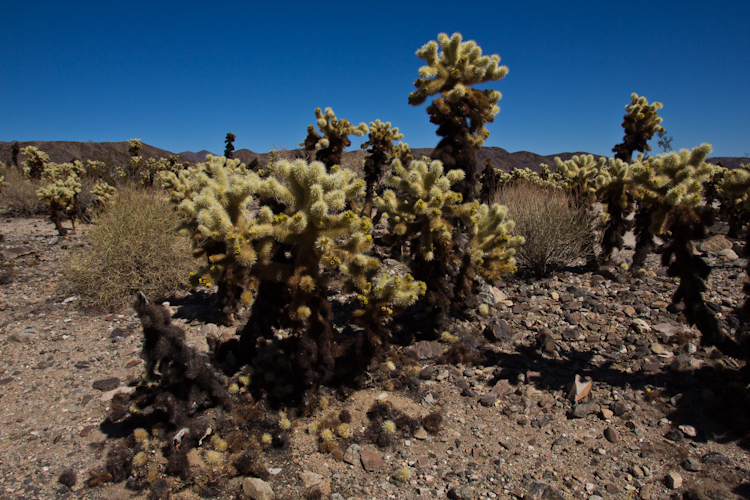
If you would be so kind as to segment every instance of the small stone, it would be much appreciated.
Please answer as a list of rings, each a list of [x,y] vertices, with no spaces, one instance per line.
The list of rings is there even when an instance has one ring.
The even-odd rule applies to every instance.
[[[110,377],[112,378],[103,379],[93,382],[92,387],[103,392],[110,391],[119,387],[120,383],[120,379],[117,377]]]
[[[308,471],[303,471],[300,476],[305,488],[308,489],[315,487],[320,487],[324,492],[326,489],[330,490],[330,486],[326,487],[326,482],[323,476],[319,474]]]
[[[738,259],[739,257],[738,255],[733,249],[729,248],[730,249],[725,249],[719,252],[719,256],[720,256],[725,260],[729,261]]]
[[[258,478],[246,478],[243,482],[242,488],[244,494],[254,500],[272,500],[275,496],[271,486],[266,482]]]
[[[490,391],[491,392],[497,395],[498,398],[501,398],[510,393],[514,391],[513,386],[505,379],[501,379],[496,383]]]
[[[499,396],[495,393],[490,391],[482,395],[479,399],[480,403],[484,406],[488,407],[494,405],[498,397]]]
[[[619,441],[620,439],[619,435],[615,429],[611,427],[609,427],[604,430],[604,435],[607,440],[611,443],[615,443]]]
[[[577,373],[575,376],[575,380],[570,390],[568,395],[568,399],[574,403],[580,401],[589,395],[592,388],[592,381],[589,379],[585,380],[580,377]]]
[[[694,426],[686,425],[679,425],[678,428],[685,436],[693,438],[697,436],[697,431]]]
[[[584,418],[590,414],[596,413],[600,411],[600,405],[593,402],[577,404],[570,415],[575,418]]]
[[[663,301],[655,301],[650,304],[651,309],[664,309],[669,305],[667,302]]]
[[[649,483],[640,488],[639,495],[642,500],[654,500],[654,485],[651,483]]]
[[[602,408],[601,412],[603,419],[608,420],[612,418],[614,414],[613,411],[610,410],[606,408]]]
[[[368,472],[372,472],[380,470],[384,467],[383,461],[380,455],[372,451],[365,449],[360,449],[360,458],[363,468]]]
[[[360,461],[360,446],[356,444],[351,444],[347,449],[344,455],[343,460],[347,464],[354,465]]]
[[[657,343],[654,343],[650,345],[650,351],[657,355],[663,354],[664,350],[663,346]]]
[[[483,334],[488,340],[492,341],[501,342],[509,339],[512,335],[512,330],[506,321],[502,319],[494,319],[484,328]]]
[[[523,496],[524,500],[542,500],[545,496],[546,492],[550,489],[549,485],[541,482],[533,482],[528,488],[527,494]]]
[[[692,472],[696,472],[701,471],[702,467],[700,463],[696,458],[692,457],[688,457],[683,463],[683,467],[688,471]]]
[[[11,336],[11,340],[21,343],[30,343],[34,341],[38,335],[38,331],[35,327],[30,327],[14,333]]]
[[[622,310],[623,313],[627,316],[631,318],[635,318],[638,314],[637,313],[633,307],[629,305],[626,305]]]
[[[644,363],[642,367],[643,372],[646,373],[653,373],[659,371],[660,367],[659,363],[650,362],[648,363]]]
[[[426,440],[428,436],[427,432],[423,427],[419,427],[415,433],[414,434],[414,438],[420,440]]]
[[[475,489],[467,485],[460,485],[452,488],[448,491],[447,497],[452,500],[474,500],[475,496]]]
[[[620,492],[618,487],[611,483],[609,483],[605,485],[605,490],[612,495],[616,495]]]
[[[712,452],[706,454],[702,456],[701,460],[703,464],[721,464],[726,463],[729,461],[727,457],[717,452]]]
[[[673,489],[678,489],[682,486],[683,480],[680,474],[676,472],[672,471],[667,474],[666,479],[666,484],[668,488]]]
[[[630,326],[638,333],[642,334],[647,333],[651,331],[651,326],[647,322],[640,318],[634,318]]]

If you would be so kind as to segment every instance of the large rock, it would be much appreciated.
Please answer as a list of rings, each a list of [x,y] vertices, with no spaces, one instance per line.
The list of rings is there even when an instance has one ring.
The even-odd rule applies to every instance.
[[[732,243],[728,240],[722,235],[717,235],[702,242],[699,246],[699,248],[702,252],[710,254],[719,254],[723,250],[732,248]]]
[[[419,341],[407,348],[408,351],[416,357],[416,359],[421,360],[433,359],[439,356],[443,353],[443,346],[437,342],[433,341]]]

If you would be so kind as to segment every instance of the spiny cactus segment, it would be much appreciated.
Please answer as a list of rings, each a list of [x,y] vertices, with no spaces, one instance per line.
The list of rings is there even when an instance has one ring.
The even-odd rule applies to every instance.
[[[661,102],[648,103],[646,97],[632,93],[631,98],[631,104],[624,107],[627,113],[622,124],[625,131],[625,135],[622,143],[616,146],[612,150],[617,158],[627,162],[631,161],[633,152],[638,151],[642,153],[651,151],[648,141],[652,139],[655,134],[666,131],[661,124],[663,119],[656,114],[663,106]]]
[[[308,125],[308,135],[300,145],[310,152],[315,152],[316,160],[323,162],[329,171],[334,165],[341,165],[344,150],[351,145],[349,135],[363,136],[368,133],[368,126],[364,123],[355,126],[345,119],[338,120],[332,109],[328,107],[323,113],[320,108],[316,108],[315,113],[317,119],[316,123],[322,135],[317,133],[313,125]]]

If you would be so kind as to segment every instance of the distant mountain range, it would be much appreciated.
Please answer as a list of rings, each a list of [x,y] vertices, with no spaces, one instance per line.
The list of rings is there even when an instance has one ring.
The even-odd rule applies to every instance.
[[[98,160],[114,163],[122,163],[128,159],[129,142],[103,142],[99,143],[63,141],[31,141],[18,143],[21,149],[27,146],[34,146],[48,154],[53,162],[62,163],[74,160]],[[500,147],[484,147],[477,152],[478,163],[483,164],[488,158],[493,168],[505,171],[528,168],[536,172],[540,172],[540,164],[545,163],[554,171],[554,157],[559,157],[564,161],[575,155],[589,154],[584,152],[565,152],[554,155],[541,156],[534,153],[523,151],[511,153]],[[268,153],[257,153],[244,149],[234,151],[233,157],[247,164],[256,159],[262,165],[268,161]],[[723,157],[715,157],[706,161],[715,164],[721,163],[725,168],[733,169],[750,162],[749,158]],[[175,153],[144,144],[140,155],[147,158],[167,158]],[[191,163],[204,161],[209,151],[204,150],[197,152],[185,151],[177,154],[181,162],[187,161]],[[0,141],[0,161],[6,164],[11,164],[11,142]],[[432,148],[411,149],[413,157],[417,159],[431,154]],[[345,160],[357,156],[362,157],[363,151],[345,152]],[[302,150],[292,150],[287,153],[293,156],[302,156]],[[19,155],[19,163],[24,160],[23,155]]]

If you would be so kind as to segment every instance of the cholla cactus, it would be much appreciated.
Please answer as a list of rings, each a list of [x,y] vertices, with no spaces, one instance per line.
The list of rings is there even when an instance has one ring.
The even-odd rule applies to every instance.
[[[590,206],[593,202],[595,198],[597,186],[597,176],[604,166],[606,158],[600,156],[599,160],[595,160],[593,155],[575,155],[569,160],[563,161],[558,157],[554,158],[557,170],[566,180],[573,197],[580,206]]]
[[[385,181],[390,188],[376,202],[379,210],[386,212],[392,243],[409,247],[412,269],[416,278],[426,282],[427,288],[424,305],[428,312],[428,327],[434,335],[444,330],[450,310],[471,306],[474,298],[472,281],[478,273],[488,280],[515,270],[511,247],[522,242],[520,238],[510,238],[507,234],[513,223],[505,220],[506,211],[495,204],[492,208],[473,202],[463,204],[461,195],[450,189],[465,176],[462,170],[453,170],[444,174],[442,163],[436,160],[428,164],[424,161],[413,161],[406,170],[397,159],[393,164],[394,175]],[[454,225],[459,219],[466,229],[468,240],[462,248],[456,247],[454,239]]]
[[[628,218],[634,207],[634,201],[630,191],[630,186],[632,179],[632,166],[622,160],[610,158],[605,166],[601,169],[597,178],[597,187],[596,194],[598,199],[606,205],[607,215],[606,226],[602,237],[600,261],[607,261],[611,256],[615,248],[622,249],[624,242],[624,235],[632,226],[632,222]]]
[[[635,92],[631,96],[631,104],[625,107],[627,113],[622,124],[625,131],[625,135],[622,143],[614,147],[612,151],[616,153],[614,157],[630,163],[634,151],[645,153],[652,150],[647,141],[652,139],[655,134],[665,130],[661,124],[663,119],[656,114],[664,106],[659,101],[649,104],[647,99],[643,96],[639,97]]]
[[[96,198],[93,203],[93,206],[98,210],[105,210],[113,205],[117,197],[117,189],[105,182],[100,180],[95,185],[91,192]]]
[[[308,126],[308,135],[303,143],[299,143],[308,151],[315,151],[316,160],[323,162],[329,171],[334,165],[341,165],[344,150],[352,144],[348,137],[350,135],[362,136],[368,133],[368,128],[365,123],[361,123],[356,127],[345,119],[338,120],[332,109],[327,107],[324,114],[319,107],[315,111],[318,128],[323,135],[316,133],[313,125]]]
[[[135,157],[139,156],[143,148],[143,145],[140,139],[130,139],[128,141],[129,147],[128,151],[131,157]]]
[[[38,190],[36,195],[44,202],[59,235],[64,237],[67,233],[67,229],[62,225],[62,213],[67,212],[72,222],[72,230],[76,231],[76,220],[80,215],[80,205],[78,196],[81,191],[80,176],[86,172],[81,162],[77,161],[73,163],[60,164],[50,163],[46,164],[42,177],[52,183]]]
[[[490,134],[484,124],[494,121],[494,117],[499,111],[497,104],[501,97],[501,93],[494,90],[477,90],[469,87],[502,79],[508,72],[507,66],[498,66],[500,59],[498,55],[486,56],[474,41],[463,42],[461,33],[455,33],[450,37],[444,33],[439,33],[437,42],[432,40],[418,50],[416,56],[428,63],[419,70],[419,77],[414,83],[417,90],[409,95],[409,105],[422,105],[429,96],[440,94],[427,109],[432,122],[439,126],[437,133],[442,139],[433,153],[433,158],[441,160],[447,170],[459,169],[464,171],[466,175],[463,181],[456,187],[466,201],[474,201],[478,195],[479,173],[477,169],[475,149],[479,149]]]
[[[226,145],[225,147],[224,156],[228,159],[232,159],[233,155],[234,148],[233,143],[235,141],[236,137],[234,133],[228,133],[224,141]]]
[[[703,300],[702,293],[705,289],[705,282],[711,270],[701,256],[694,254],[692,240],[705,238],[707,227],[713,224],[714,213],[712,208],[705,205],[702,193],[702,183],[711,178],[714,167],[704,161],[712,148],[708,143],[694,149],[660,155],[647,161],[639,160],[633,167],[633,187],[638,196],[647,201],[653,210],[651,231],[667,241],[662,254],[662,262],[668,269],[668,276],[680,277],[680,284],[673,297],[673,304],[685,303],[684,315],[691,325],[695,324],[703,334],[703,342],[712,344],[722,337],[718,322]]]
[[[197,164],[176,174],[172,172],[165,173],[162,179],[162,186],[169,192],[171,201],[178,205],[178,209],[186,218],[182,228],[191,233],[195,257],[206,257],[206,266],[200,269],[192,278],[193,284],[217,284],[223,324],[233,324],[242,289],[243,269],[255,258],[245,253],[235,256],[233,240],[247,229],[248,209],[258,188],[259,179],[236,160],[228,160],[223,157],[207,155],[206,162]]]
[[[384,173],[384,168],[388,165],[389,159],[389,155],[394,149],[393,141],[401,140],[404,137],[397,128],[391,128],[391,122],[382,123],[379,119],[374,122],[370,122],[369,127],[369,141],[362,145],[362,149],[367,149],[370,154],[366,159],[364,168],[366,187],[365,201],[362,212],[363,215],[370,216],[372,212],[374,196],[377,188],[380,183]]]
[[[27,146],[21,150],[21,153],[26,156],[26,160],[22,164],[25,175],[31,179],[40,179],[45,169],[45,165],[49,162],[49,156],[45,153],[32,146]]]
[[[165,186],[188,221],[185,226],[194,236],[196,253],[207,257],[207,265],[192,276],[195,281],[218,282],[220,292],[224,289],[222,304],[228,307],[240,301],[252,308],[252,317],[243,330],[236,358],[242,362],[253,359],[259,337],[274,338],[272,327],[279,325],[293,329],[286,349],[297,372],[285,374],[291,383],[301,383],[307,391],[332,377],[336,357],[328,292],[334,273],[343,275],[345,291],[373,298],[373,303],[379,306],[384,297],[372,296],[372,280],[381,264],[367,253],[372,246],[371,221],[346,209],[349,203],[364,193],[364,182],[348,169],[333,167],[329,173],[322,162],[289,161],[283,160],[268,166],[272,175],[263,179],[235,160],[208,156],[206,162],[165,178]],[[416,299],[413,280],[405,279],[397,293],[389,295],[396,307],[406,306]],[[284,211],[276,213],[267,205],[256,212],[249,209],[253,196],[277,200]]]

